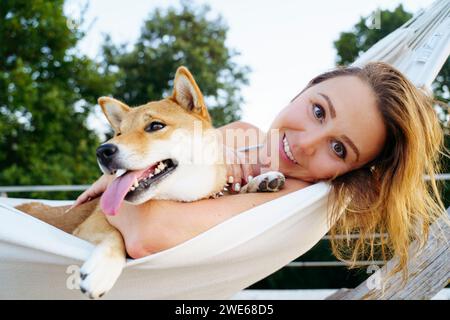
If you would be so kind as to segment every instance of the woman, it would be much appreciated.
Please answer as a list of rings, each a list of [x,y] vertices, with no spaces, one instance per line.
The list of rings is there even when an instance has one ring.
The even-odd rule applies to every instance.
[[[443,149],[443,132],[433,108],[432,100],[423,94],[397,70],[385,63],[370,63],[362,68],[342,68],[316,76],[275,118],[270,129],[278,129],[280,140],[274,141],[269,130],[261,147],[236,153],[242,165],[228,165],[230,187],[235,191],[239,189],[241,181],[246,181],[248,175],[255,176],[264,170],[273,169],[280,171],[288,178],[282,191],[273,193],[239,194],[189,203],[182,203],[170,201],[151,201],[138,206],[124,204],[119,215],[107,218],[123,235],[129,255],[136,258],[166,249],[192,238],[231,217],[263,203],[305,187],[317,181],[326,180],[332,184],[331,195],[330,217],[334,222],[331,229],[333,253],[340,259],[350,258],[354,262],[362,257],[374,259],[374,253],[381,253],[385,260],[395,253],[401,262],[393,272],[405,270],[408,259],[408,247],[412,240],[418,239],[422,245],[427,240],[428,226],[445,212],[434,177],[440,169],[439,156]],[[100,194],[105,190],[110,178],[105,175],[78,198],[76,205]],[[347,234],[360,233],[360,238],[351,243],[333,238],[337,234]],[[235,122],[220,129],[259,129],[247,123]],[[268,155],[271,148],[277,141],[282,146],[278,152]],[[245,160],[253,156],[258,159],[257,165],[246,165]],[[387,234],[387,237],[375,238],[374,233]],[[431,177],[430,182],[423,179],[425,174]]]

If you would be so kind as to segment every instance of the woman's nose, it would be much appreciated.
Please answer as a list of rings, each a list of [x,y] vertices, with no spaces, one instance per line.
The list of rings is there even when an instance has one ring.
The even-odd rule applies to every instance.
[[[303,155],[312,156],[315,152],[320,143],[324,136],[317,132],[304,132],[300,134],[297,137],[294,149],[299,149],[295,151],[301,152]]]

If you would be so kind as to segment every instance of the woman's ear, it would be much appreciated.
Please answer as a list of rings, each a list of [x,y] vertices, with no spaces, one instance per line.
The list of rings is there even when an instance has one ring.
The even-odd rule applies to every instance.
[[[200,90],[193,77],[189,71],[186,67],[180,66],[177,70],[174,81],[174,89],[171,98],[174,101],[182,107],[186,109],[187,111],[195,113],[201,116],[210,122],[211,120],[208,111],[204,102],[203,96]]]
[[[120,125],[125,115],[131,110],[128,106],[121,102],[113,98],[107,97],[100,97],[98,100],[99,105],[101,106],[102,110],[112,127],[116,132],[120,132]]]

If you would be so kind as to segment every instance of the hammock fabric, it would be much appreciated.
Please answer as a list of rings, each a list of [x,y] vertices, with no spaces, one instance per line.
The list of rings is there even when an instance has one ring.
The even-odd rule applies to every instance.
[[[327,182],[321,182],[259,206],[235,216],[199,235],[173,248],[137,260],[128,260],[126,268],[112,290],[106,295],[105,299],[228,299],[241,290],[271,274],[313,247],[330,229],[327,217],[327,203],[330,187]],[[0,299],[78,299],[83,297],[78,290],[73,290],[73,274],[94,248],[91,244],[55,228],[15,209],[15,205],[31,201],[27,199],[0,198]],[[408,76],[417,86],[429,87],[449,55],[450,49],[450,3],[446,0],[438,0],[427,10],[420,13],[403,26],[380,41],[353,64],[361,65],[370,61],[385,61],[395,66]],[[64,205],[72,202],[41,200],[48,205]]]
[[[113,288],[105,297],[123,299],[137,298],[154,299],[211,299],[228,298],[235,293],[274,272],[308,250],[318,242],[327,231],[326,200],[330,185],[323,183],[319,183],[256,207],[230,219],[175,247],[137,260],[129,260],[126,268]],[[2,224],[9,227],[2,229],[0,276],[0,298],[16,297],[23,298],[82,298],[80,291],[67,289],[66,282],[70,275],[66,274],[67,266],[80,264],[90,255],[93,245],[20,212],[4,204],[2,211]],[[5,199],[2,203],[9,202],[11,206],[21,201],[14,199]]]

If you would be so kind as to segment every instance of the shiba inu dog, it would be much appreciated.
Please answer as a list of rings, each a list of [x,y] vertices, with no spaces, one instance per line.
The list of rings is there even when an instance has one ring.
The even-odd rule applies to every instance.
[[[220,155],[222,146],[217,136],[218,130],[214,129],[202,95],[193,77],[185,67],[180,67],[176,73],[173,92],[171,96],[162,100],[131,108],[119,101],[108,97],[99,98],[99,104],[115,132],[115,136],[97,148],[97,159],[102,172],[116,176],[101,196],[99,203],[87,215],[86,219],[73,230],[69,230],[72,234],[95,244],[96,248],[80,270],[80,289],[91,298],[98,298],[110,290],[120,275],[126,262],[126,252],[123,239],[119,231],[109,224],[104,214],[115,215],[124,201],[134,204],[140,204],[153,199],[166,199],[182,201],[193,201],[214,196],[221,192],[226,184],[226,165]],[[268,172],[252,179],[240,192],[278,191],[284,185],[284,176],[277,172]],[[28,204],[17,208],[31,214],[36,211]]]

